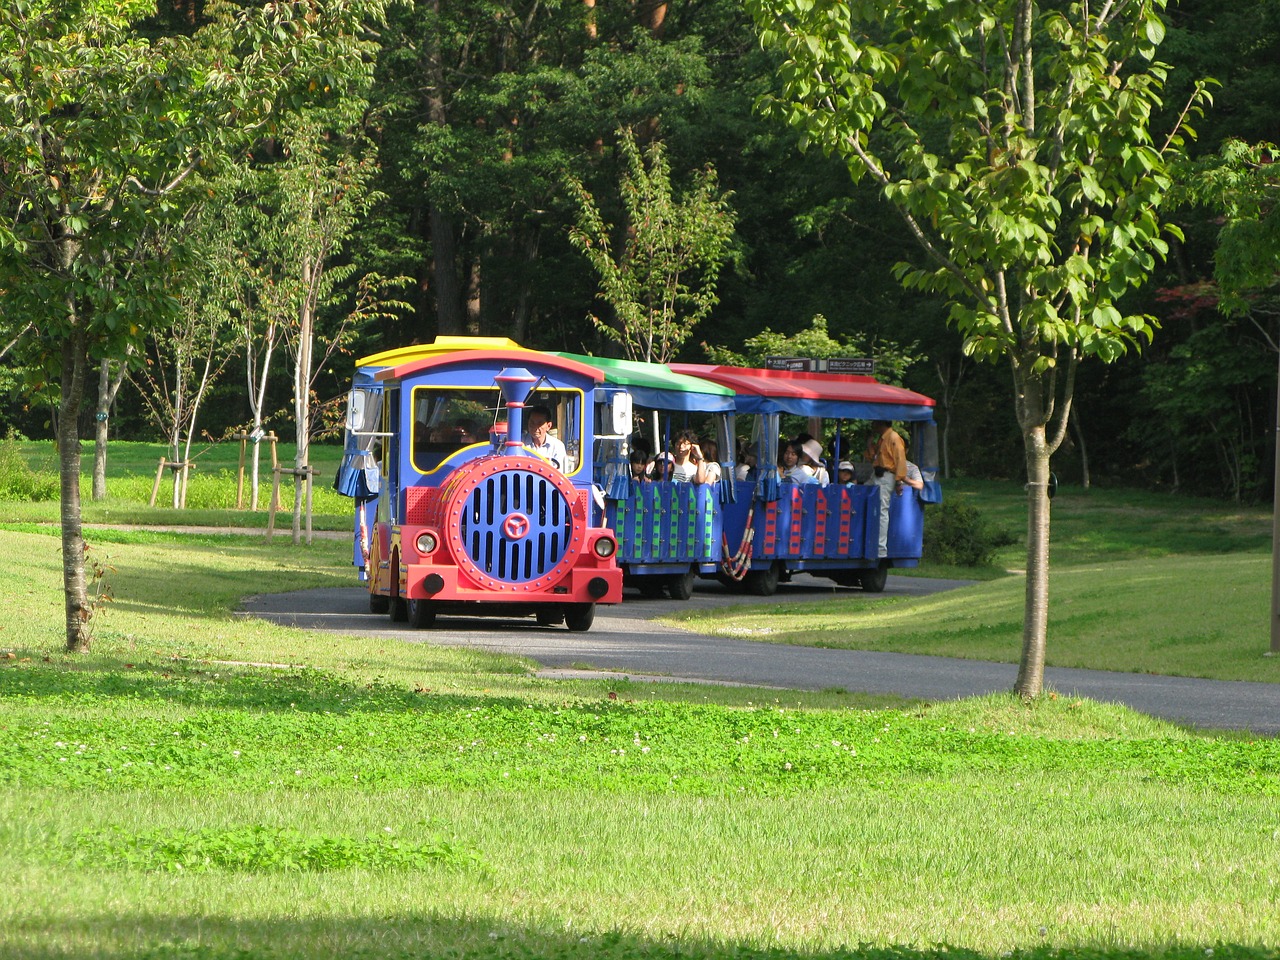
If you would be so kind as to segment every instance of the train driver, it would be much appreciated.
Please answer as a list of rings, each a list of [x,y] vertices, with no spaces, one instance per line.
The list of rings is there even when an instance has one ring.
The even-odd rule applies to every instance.
[[[524,444],[541,457],[551,463],[559,469],[564,470],[568,462],[566,447],[559,438],[551,435],[552,419],[549,409],[541,404],[528,409],[527,419],[528,431],[524,438]]]

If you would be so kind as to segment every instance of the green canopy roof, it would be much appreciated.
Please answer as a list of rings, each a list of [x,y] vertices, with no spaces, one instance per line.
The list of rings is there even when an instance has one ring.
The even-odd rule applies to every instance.
[[[626,388],[638,405],[657,409],[710,412],[733,411],[736,396],[732,389],[698,377],[675,373],[665,365],[560,352],[555,355],[580,362],[598,369],[604,376],[607,384]]]

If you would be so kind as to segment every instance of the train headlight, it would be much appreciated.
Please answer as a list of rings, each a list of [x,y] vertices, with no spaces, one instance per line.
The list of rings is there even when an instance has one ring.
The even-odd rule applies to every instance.
[[[428,555],[432,553],[437,549],[438,543],[436,535],[429,531],[424,531],[417,536],[416,545],[419,554]]]
[[[601,536],[594,541],[593,548],[595,554],[602,559],[606,559],[614,555],[617,549],[617,544],[615,540],[608,536]]]

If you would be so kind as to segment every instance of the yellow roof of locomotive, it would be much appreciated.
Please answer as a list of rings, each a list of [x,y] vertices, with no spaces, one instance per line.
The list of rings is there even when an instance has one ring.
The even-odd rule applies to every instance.
[[[361,358],[356,361],[356,368],[373,367],[393,367],[417,359],[442,353],[454,352],[466,350],[526,350],[512,339],[503,337],[438,336],[433,342],[426,344],[418,344],[396,348]]]

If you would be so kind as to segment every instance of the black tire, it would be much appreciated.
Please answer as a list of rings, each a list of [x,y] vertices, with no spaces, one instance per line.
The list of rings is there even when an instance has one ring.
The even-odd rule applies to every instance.
[[[434,623],[436,616],[436,606],[433,601],[422,599],[412,599],[407,602],[407,618],[410,625],[417,630],[431,627]]]
[[[576,603],[566,605],[564,613],[564,622],[570,632],[584,632],[589,631],[594,621],[595,603]]]
[[[888,570],[887,564],[883,564],[874,570],[864,571],[860,574],[860,584],[863,590],[867,592],[878,593],[884,590],[887,582]]]
[[[826,575],[838,585],[849,587],[861,586],[863,572],[858,570],[841,569],[829,571]]]
[[[373,614],[383,615],[389,613],[390,603],[389,598],[378,594],[370,593],[369,598],[369,611]]]
[[[728,574],[723,572],[716,573],[716,580],[730,591],[735,592],[741,592],[743,585],[741,580],[736,580]]]
[[[638,578],[637,586],[642,598],[649,599],[654,599],[661,598],[664,592],[663,588],[664,584],[661,578],[657,576],[644,576]]]
[[[389,599],[389,610],[391,622],[402,623],[408,620],[408,603],[402,598],[398,597],[394,597]]]
[[[667,580],[667,587],[672,600],[687,601],[692,597],[695,577],[694,573],[692,569],[683,573],[670,575]]]
[[[536,614],[537,623],[542,626],[556,626],[562,624],[565,619],[564,611],[556,607],[551,607],[538,610]]]
[[[760,596],[772,596],[776,591],[781,578],[778,563],[774,563],[762,570],[755,570],[749,571],[744,579],[744,583],[748,592],[753,595]]]

